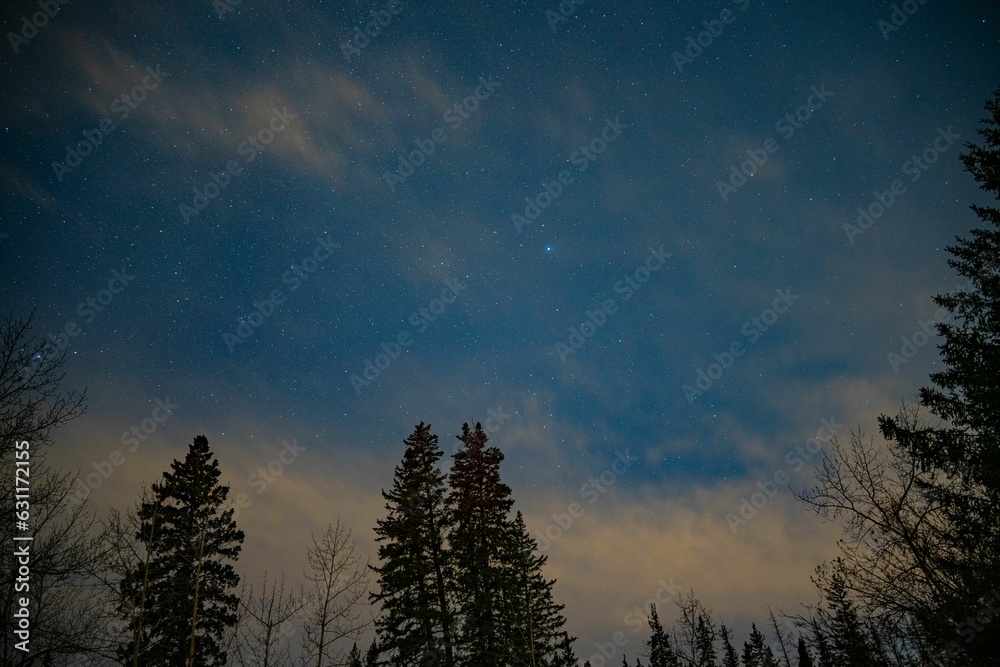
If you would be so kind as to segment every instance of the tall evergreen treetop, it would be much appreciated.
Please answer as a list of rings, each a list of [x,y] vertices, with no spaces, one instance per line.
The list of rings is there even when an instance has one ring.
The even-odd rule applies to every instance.
[[[442,664],[447,667],[453,664],[453,640],[451,603],[448,583],[451,575],[450,555],[446,547],[446,537],[450,529],[451,517],[446,504],[445,476],[437,464],[442,455],[437,436],[430,432],[430,426],[421,422],[404,441],[406,448],[401,465],[396,467],[393,487],[383,495],[388,513],[387,518],[378,520],[376,528],[380,565],[372,568],[378,575],[378,592],[372,594],[372,599],[381,603],[383,612],[377,623],[379,652],[396,665]]]
[[[135,564],[122,582],[123,597],[136,607],[142,605],[142,613],[136,614],[133,609],[122,610],[130,625],[131,636],[120,651],[124,662],[149,667],[221,666],[226,663],[224,635],[236,622],[239,599],[235,592],[239,579],[232,564],[239,556],[244,536],[233,520],[234,508],[225,509],[229,488],[218,483],[221,472],[204,436],[197,436],[191,445],[183,462],[175,460],[161,482],[151,485],[152,499],[142,503],[139,510],[141,528],[136,536],[148,553],[148,562]]]
[[[670,644],[670,640],[659,619],[655,604],[651,604],[648,622],[651,631],[649,639],[645,643],[649,653],[649,667],[679,667],[679,662],[677,656]]]
[[[451,535],[450,544],[454,558],[456,595],[463,621],[461,635],[463,658],[467,663],[483,667],[498,667],[504,664],[508,650],[500,639],[503,634],[501,626],[503,612],[501,591],[510,585],[505,559],[509,541],[509,512],[513,504],[510,487],[501,481],[499,467],[505,456],[496,447],[486,447],[488,438],[478,422],[473,430],[465,423],[459,438],[465,446],[454,454],[454,462],[449,479],[454,528]]]

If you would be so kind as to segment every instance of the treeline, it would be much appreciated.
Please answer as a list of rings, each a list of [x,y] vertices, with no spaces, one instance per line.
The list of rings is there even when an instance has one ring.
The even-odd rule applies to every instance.
[[[74,478],[46,464],[53,430],[84,413],[87,395],[59,390],[64,359],[31,334],[32,319],[9,318],[0,332],[0,457],[9,471],[30,451],[30,513],[25,513],[14,475],[4,475],[0,511],[17,519],[0,522],[0,535],[11,548],[0,550],[0,604],[6,622],[0,649],[2,666],[261,667],[576,667],[580,664],[540,552],[500,475],[501,454],[478,425],[464,425],[449,472],[444,472],[437,438],[423,422],[409,435],[377,525],[377,563],[364,562],[350,533],[338,521],[306,546],[308,585],[294,590],[281,575],[247,587],[235,570],[245,536],[236,524],[228,487],[221,484],[219,463],[202,435],[126,512],[113,511],[101,521],[71,497]],[[950,316],[940,319],[942,368],[919,393],[918,404],[877,420],[882,443],[859,431],[825,450],[815,488],[796,493],[801,502],[845,529],[838,558],[817,567],[814,580],[821,601],[794,616],[772,613],[740,643],[692,593],[676,601],[677,620],[665,629],[654,604],[648,614],[649,635],[641,656],[619,655],[616,639],[597,644],[584,665],[636,667],[971,667],[1000,664],[1000,346],[1000,208],[972,206],[985,224],[949,247],[951,265],[969,287],[933,298]],[[1000,199],[1000,89],[986,107],[982,145],[968,144],[961,161],[983,189]],[[374,626],[375,638],[364,652],[354,643]]]

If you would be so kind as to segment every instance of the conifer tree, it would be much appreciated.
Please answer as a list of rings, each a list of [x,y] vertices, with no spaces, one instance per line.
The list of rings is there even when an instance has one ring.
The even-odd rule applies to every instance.
[[[972,205],[972,209],[985,224],[946,249],[954,256],[947,263],[968,281],[966,290],[936,295],[934,302],[950,314],[936,325],[944,341],[939,347],[945,369],[930,376],[933,386],[920,389],[919,403],[942,420],[942,425],[913,427],[896,418],[879,417],[881,434],[907,451],[923,470],[938,472],[943,480],[958,480],[961,484],[925,483],[924,488],[945,510],[950,524],[943,532],[949,542],[936,552],[930,574],[949,584],[927,601],[926,609],[917,610],[916,617],[938,648],[951,642],[974,664],[982,664],[1000,654],[1000,621],[995,615],[971,637],[960,636],[961,621],[972,611],[992,607],[994,593],[1000,590],[1000,381],[1000,250],[1000,207]],[[1000,200],[1000,87],[986,106],[988,114],[979,133],[985,140],[979,145],[970,143],[960,159],[983,189]]]
[[[655,604],[651,604],[648,622],[651,632],[649,639],[645,642],[649,655],[650,667],[679,667],[679,661],[670,644],[670,640],[659,619]]]
[[[739,658],[736,650],[732,644],[732,634],[728,627],[723,623],[720,628],[720,634],[723,644],[723,658],[722,667],[739,667]]]
[[[778,662],[771,649],[765,644],[763,634],[758,631],[755,624],[753,624],[749,641],[744,643],[743,661],[745,667],[778,667]]]
[[[502,667],[508,652],[501,639],[506,633],[503,627],[502,602],[505,595],[510,596],[509,581],[504,563],[505,547],[509,534],[509,511],[513,503],[508,486],[501,481],[499,467],[504,455],[495,447],[486,447],[488,438],[478,422],[473,430],[465,423],[459,438],[465,446],[454,454],[454,464],[449,478],[453,528],[450,541],[454,565],[457,606],[462,619],[462,626],[459,634],[463,663],[480,667]]]
[[[240,580],[231,563],[239,557],[244,535],[235,525],[232,508],[224,509],[229,488],[219,484],[220,470],[204,436],[197,436],[183,462],[175,460],[161,482],[151,485],[152,497],[141,504],[139,510],[141,528],[136,536],[148,554],[148,562],[137,563],[126,573],[121,586],[125,603],[121,612],[129,625],[129,636],[139,640],[124,642],[120,651],[123,664],[137,664],[146,667],[220,667],[227,662],[223,636],[236,623],[239,599],[234,591]],[[144,614],[135,614],[130,607],[140,604],[141,596]]]
[[[715,627],[710,617],[705,614],[699,614],[696,629],[695,642],[695,646],[697,658],[695,663],[696,667],[717,667],[717,655],[714,646],[716,635]]]
[[[378,667],[379,663],[378,659],[379,657],[379,651],[377,642],[377,638],[374,637],[366,652],[364,662],[364,667]]]
[[[552,663],[552,667],[579,667],[578,659],[573,649],[572,644],[575,639],[565,632],[561,632],[559,641],[557,657]]]
[[[804,637],[800,636],[798,642],[797,655],[798,653],[798,663],[797,667],[814,667],[814,663],[805,641]]]
[[[835,658],[829,641],[824,631],[820,628],[814,628],[814,643],[817,655],[816,656],[817,667],[835,667]]]
[[[378,592],[372,594],[372,599],[381,603],[382,613],[377,622],[378,652],[393,666],[432,665],[451,667],[455,664],[452,602],[449,584],[452,578],[449,552],[445,544],[453,518],[446,506],[445,476],[437,464],[442,455],[436,435],[430,433],[430,426],[421,422],[404,442],[406,448],[401,465],[396,467],[393,487],[383,495],[388,516],[378,521],[376,528],[380,565],[372,568],[378,575]]]
[[[856,607],[849,596],[845,580],[835,568],[829,578],[823,585],[827,609],[819,611],[819,618],[825,628],[830,640],[830,652],[836,664],[854,667],[860,667],[876,664],[874,658],[874,648]]]
[[[552,588],[554,580],[545,580],[542,569],[547,559],[546,555],[536,555],[537,543],[528,533],[521,513],[517,512],[514,521],[507,529],[508,536],[504,551],[505,581],[501,590],[497,591],[502,597],[503,603],[501,627],[505,633],[508,652],[507,664],[514,666],[540,667],[557,660],[559,647],[564,638],[573,641],[562,632],[565,620],[562,615],[563,605],[558,605],[553,601]]]
[[[361,655],[356,642],[355,642],[347,657],[347,667],[363,667]]]

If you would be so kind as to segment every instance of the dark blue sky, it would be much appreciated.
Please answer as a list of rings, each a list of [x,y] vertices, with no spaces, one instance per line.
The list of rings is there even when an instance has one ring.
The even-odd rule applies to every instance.
[[[850,2],[563,3],[564,22],[557,3],[261,2],[69,2],[45,18],[37,1],[5,6],[0,141],[2,305],[22,316],[35,308],[38,330],[68,341],[68,386],[88,387],[90,413],[61,432],[52,454],[57,463],[87,471],[120,449],[126,461],[91,493],[95,510],[126,504],[199,434],[207,435],[234,490],[262,500],[244,511],[246,573],[280,569],[291,544],[293,572],[308,533],[343,515],[366,547],[403,440],[417,421],[430,421],[450,454],[462,421],[482,420],[507,456],[504,473],[532,530],[541,535],[575,501],[588,511],[554,541],[547,554],[583,658],[666,579],[700,594],[725,620],[741,628],[773,607],[812,601],[810,568],[833,553],[833,532],[781,492],[735,532],[726,518],[778,473],[807,485],[816,457],[790,453],[831,425],[841,436],[910,400],[939,360],[919,323],[935,317],[930,295],[958,287],[944,246],[979,223],[967,206],[983,197],[958,160],[999,80],[1000,9],[992,2],[915,2]],[[294,440],[307,449],[261,490],[251,476]],[[585,486],[627,451],[635,460],[596,496]],[[143,436],[134,452],[122,448],[130,427]],[[874,216],[858,226],[859,206]]]

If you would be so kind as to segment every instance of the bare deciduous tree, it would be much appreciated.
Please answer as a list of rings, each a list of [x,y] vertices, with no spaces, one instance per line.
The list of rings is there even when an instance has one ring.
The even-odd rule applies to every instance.
[[[305,622],[303,665],[326,667],[342,664],[345,649],[334,646],[341,639],[358,639],[359,633],[374,622],[361,608],[368,596],[368,562],[362,560],[350,531],[338,520],[334,526],[330,526],[318,539],[313,534],[308,552],[310,571],[306,576],[316,589],[310,592]]]
[[[290,639],[296,632],[294,619],[306,604],[304,594],[286,591],[286,579],[284,575],[277,581],[269,581],[266,571],[259,592],[252,585],[242,598],[240,619],[238,623],[238,638],[236,644],[236,661],[238,665],[249,667],[289,667],[293,664]]]
[[[958,620],[950,611],[939,606],[938,601],[960,596],[959,584],[944,565],[952,557],[953,542],[949,536],[953,528],[941,500],[942,494],[959,493],[962,480],[944,474],[938,469],[924,469],[904,450],[889,443],[881,444],[859,431],[852,433],[846,445],[835,438],[817,473],[818,485],[811,490],[797,492],[796,496],[829,521],[843,521],[846,538],[838,542],[841,552],[834,569],[820,567],[818,584],[822,587],[834,573],[842,577],[848,593],[862,605],[864,614],[880,625],[899,628],[911,628],[915,622],[924,628],[956,625]],[[916,409],[904,407],[897,418],[898,422],[914,429],[920,429],[920,418]]]
[[[22,320],[10,314],[0,329],[0,459],[6,471],[15,469],[15,452],[29,457],[16,459],[28,472],[28,487],[15,486],[15,475],[0,475],[0,513],[9,518],[29,503],[30,513],[24,529],[7,520],[0,522],[0,539],[10,546],[15,535],[31,536],[29,580],[18,582],[18,561],[11,548],[0,551],[0,611],[5,619],[12,619],[22,597],[28,599],[31,624],[30,653],[17,650],[13,623],[7,623],[0,639],[0,663],[7,665],[25,664],[30,661],[46,661],[50,665],[76,664],[93,649],[94,617],[87,612],[91,605],[92,590],[80,584],[95,566],[99,549],[90,534],[93,518],[84,505],[70,506],[68,501],[74,476],[47,466],[45,451],[52,443],[51,431],[82,415],[85,410],[86,392],[64,392],[59,388],[65,377],[65,354],[32,334],[33,314]],[[28,501],[14,497],[27,491]],[[28,442],[19,449],[15,443]]]

